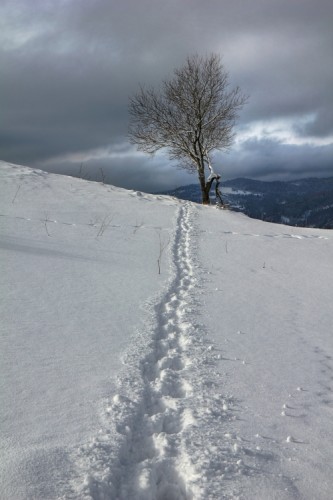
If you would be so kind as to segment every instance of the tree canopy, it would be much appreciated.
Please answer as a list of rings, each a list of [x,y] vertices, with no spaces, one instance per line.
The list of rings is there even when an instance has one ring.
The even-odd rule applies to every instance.
[[[230,89],[228,74],[224,68],[219,55],[213,54],[206,57],[196,55],[188,57],[183,67],[174,70],[173,78],[163,82],[159,90],[142,88],[131,98],[129,107],[131,119],[129,130],[130,141],[140,150],[149,154],[153,154],[162,149],[167,149],[170,159],[177,160],[183,168],[197,172],[202,192],[202,203],[209,203],[209,193],[214,180],[218,181],[220,177],[214,172],[211,162],[211,155],[214,150],[229,150],[234,138],[234,127],[239,111],[243,106],[247,98],[238,87]]]

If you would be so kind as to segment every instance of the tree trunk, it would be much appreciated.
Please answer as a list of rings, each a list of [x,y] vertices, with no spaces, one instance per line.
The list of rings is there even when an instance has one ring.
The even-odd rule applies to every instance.
[[[210,204],[210,200],[209,196],[210,186],[208,190],[207,189],[207,185],[205,177],[204,169],[202,169],[201,166],[198,170],[199,181],[201,189],[202,200],[202,204],[206,205]]]
[[[202,190],[202,204],[207,205],[211,204],[210,203],[209,190],[208,192],[206,188]]]
[[[214,182],[215,178],[212,179],[206,182],[204,175],[201,177],[199,174],[199,179],[201,188],[202,200],[202,204],[207,205],[211,204],[210,203],[210,196],[209,196],[212,184]]]
[[[199,181],[201,189],[202,200],[202,204],[207,205],[211,204],[210,203],[210,199],[209,195],[210,191],[214,178],[208,181],[206,181],[205,174],[205,167],[204,158],[202,157],[197,163]]]

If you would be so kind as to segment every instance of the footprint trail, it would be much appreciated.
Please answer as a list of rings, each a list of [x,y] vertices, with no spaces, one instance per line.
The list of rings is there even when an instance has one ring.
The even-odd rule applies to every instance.
[[[156,307],[157,324],[153,332],[152,351],[141,360],[141,374],[144,385],[144,397],[139,418],[131,431],[131,437],[127,443],[126,458],[121,475],[122,479],[118,491],[118,498],[157,499],[182,499],[193,498],[185,478],[194,474],[184,464],[189,462],[182,448],[182,433],[194,420],[190,409],[186,403],[193,391],[188,372],[192,364],[186,353],[186,348],[190,326],[186,321],[186,314],[191,290],[194,286],[193,269],[189,255],[190,243],[190,212],[189,205],[185,205],[180,208],[173,252],[173,257],[175,268],[175,278],[164,298]],[[126,478],[133,478],[129,483]]]
[[[171,254],[172,280],[158,301],[149,307],[151,318],[145,331],[139,331],[125,361],[125,369],[119,379],[118,392],[111,400],[107,399],[101,412],[103,428],[91,442],[82,446],[74,460],[78,469],[78,477],[85,475],[86,479],[79,489],[74,487],[73,498],[101,500],[165,500],[226,499],[238,494],[237,478],[241,475],[254,473],[244,462],[248,453],[245,445],[240,437],[228,431],[231,423],[237,418],[238,406],[232,395],[226,396],[220,392],[223,385],[222,375],[216,366],[220,356],[209,341],[205,326],[199,323],[201,306],[200,298],[206,273],[196,258],[197,231],[195,223],[196,212],[190,203],[182,203],[179,209],[176,230]],[[224,489],[221,493],[221,479],[227,479]]]

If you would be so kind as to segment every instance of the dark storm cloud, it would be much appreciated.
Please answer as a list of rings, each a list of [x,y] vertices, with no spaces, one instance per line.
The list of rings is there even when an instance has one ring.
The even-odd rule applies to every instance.
[[[299,135],[304,136],[313,136],[318,138],[322,137],[333,136],[333,108],[332,110],[326,102],[326,106],[318,109],[315,118],[309,123],[304,124],[295,126],[295,130]]]
[[[150,159],[142,159],[138,168],[138,159],[134,156],[132,157],[124,158],[111,162],[107,159],[98,160],[96,164],[100,169],[102,169],[108,182],[114,185],[130,189],[135,189],[145,191],[154,191],[156,184],[162,187],[160,189],[168,189],[168,184],[165,184],[167,177],[166,173],[170,167],[161,161],[158,166],[154,165],[154,161]],[[95,162],[89,162],[86,167],[91,169],[92,175],[95,171]]]
[[[84,162],[74,161],[52,161],[47,164],[47,170],[76,177],[99,182],[103,182],[128,189],[132,189],[150,192],[155,192],[164,191],[184,185],[198,182],[196,177],[188,172],[174,167],[170,176],[170,163],[165,157],[151,158],[130,154],[117,158],[104,157],[98,158]]]
[[[1,110],[0,123],[0,159],[61,172],[78,169],[82,161],[89,170],[102,164],[110,174],[110,181],[124,186],[150,190],[176,186],[183,182],[196,182],[194,178],[173,169],[171,180],[168,161],[162,155],[152,160],[134,154],[127,142],[128,98],[140,84],[156,85],[182,63],[188,54],[220,52],[233,84],[238,84],[251,98],[241,114],[239,130],[250,129],[260,123],[290,120],[288,131],[294,135],[291,142],[278,140],[261,133],[243,141],[227,156],[218,155],[230,176],[303,175],[327,175],[332,167],[324,150],[333,142],[332,95],[333,83],[332,54],[333,38],[331,26],[333,7],[331,0],[302,0],[295,2],[284,0],[222,1],[180,0],[124,0],[120,2],[113,0],[3,0],[0,7],[0,87]],[[267,158],[267,143],[274,154],[274,158]],[[125,148],[122,155],[112,154],[120,148]]]
[[[241,150],[232,151],[231,154],[220,159],[225,173],[224,178],[229,179],[236,177],[247,177],[250,170],[253,177],[264,180],[291,180],[306,177],[327,177],[332,176],[333,143],[332,145],[314,147],[310,145],[304,145],[301,149],[298,145],[284,144],[278,141],[267,139],[258,140],[252,139],[242,144]]]

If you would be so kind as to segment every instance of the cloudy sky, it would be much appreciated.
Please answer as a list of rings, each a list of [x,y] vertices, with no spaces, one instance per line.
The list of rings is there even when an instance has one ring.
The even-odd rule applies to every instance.
[[[333,175],[333,0],[4,0],[0,1],[0,159],[60,173],[78,174],[100,180],[102,173],[113,184],[140,190],[160,190],[196,182],[196,178],[172,165],[167,156],[160,153],[152,159],[138,152],[128,141],[128,99],[138,88],[139,84],[156,85],[172,74],[174,68],[182,65],[187,55],[217,53],[221,55],[232,85],[238,85],[250,98],[240,115],[235,143],[230,153],[214,155],[215,170],[221,172],[225,180],[241,176],[267,180]]]

